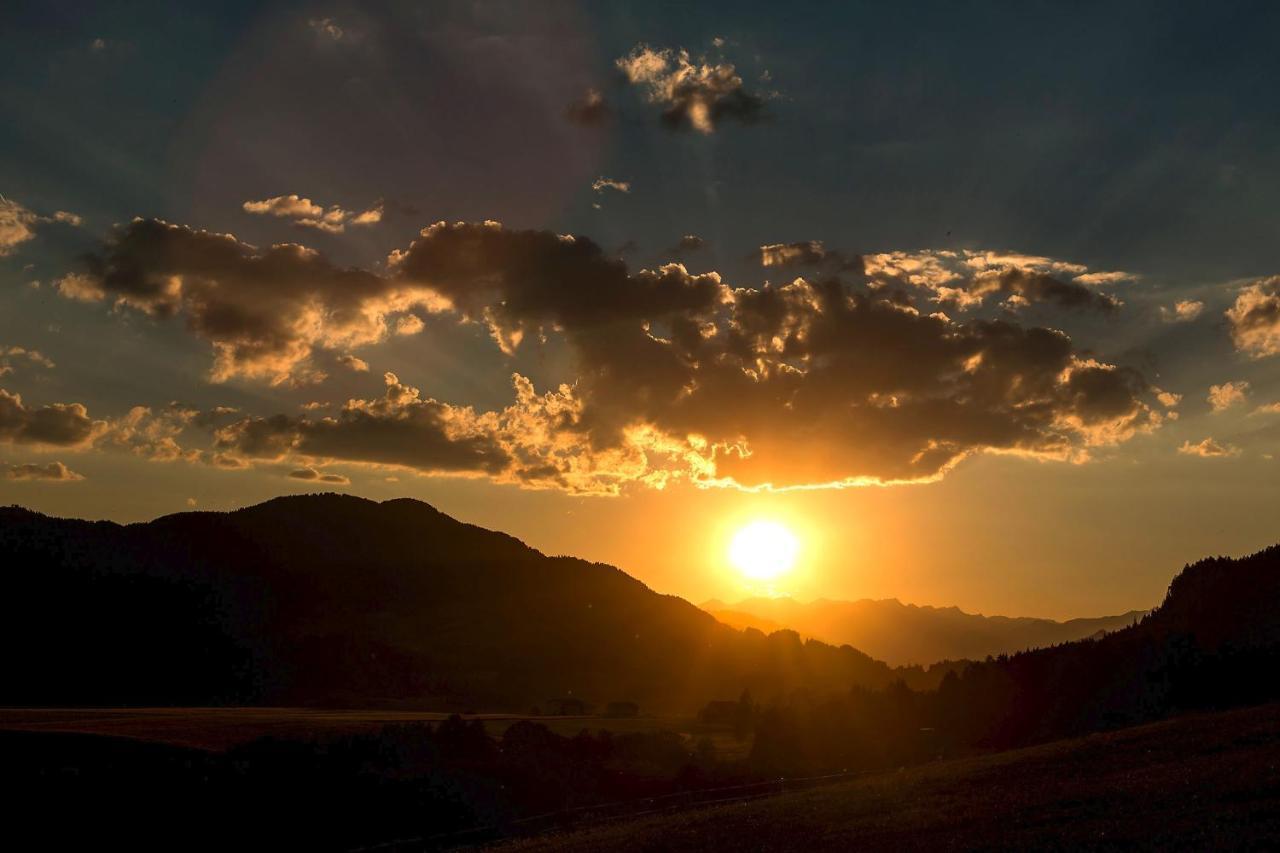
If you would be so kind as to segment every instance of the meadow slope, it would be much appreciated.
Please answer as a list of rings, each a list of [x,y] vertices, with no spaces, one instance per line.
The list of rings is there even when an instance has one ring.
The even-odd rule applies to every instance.
[[[984,849],[1274,849],[1280,842],[1280,704],[1241,710],[1191,716],[1019,750],[872,775],[831,786],[748,801],[637,818],[514,842],[499,848],[508,851],[664,851]]]

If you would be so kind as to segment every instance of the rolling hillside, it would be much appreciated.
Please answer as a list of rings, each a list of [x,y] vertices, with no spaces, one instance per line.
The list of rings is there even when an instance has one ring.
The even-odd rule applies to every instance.
[[[616,700],[638,701],[644,709],[693,709],[713,698],[735,698],[744,688],[766,697],[801,687],[839,691],[855,684],[878,688],[903,675],[917,685],[935,684],[942,673],[898,672],[854,649],[802,641],[793,633],[764,634],[732,630],[680,598],[660,595],[614,567],[541,554],[509,536],[459,522],[418,501],[399,500],[377,503],[345,495],[284,497],[231,513],[185,513],[133,525],[56,519],[18,508],[0,509],[0,557],[7,593],[0,608],[7,676],[0,688],[0,704],[19,705],[267,703],[367,706],[407,704],[442,708],[528,711],[550,699],[578,698],[597,705]]]
[[[673,813],[651,815],[503,845],[503,851],[742,851],[1046,849],[1063,850],[1270,850],[1280,843],[1280,707],[1270,705],[1238,711],[1199,715],[1037,747],[874,774],[820,788]]]

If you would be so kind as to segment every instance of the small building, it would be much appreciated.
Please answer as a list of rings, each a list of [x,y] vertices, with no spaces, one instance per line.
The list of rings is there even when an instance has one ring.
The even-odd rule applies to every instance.
[[[607,704],[605,712],[605,716],[613,718],[631,718],[639,716],[639,707],[636,702],[628,701],[612,701]]]

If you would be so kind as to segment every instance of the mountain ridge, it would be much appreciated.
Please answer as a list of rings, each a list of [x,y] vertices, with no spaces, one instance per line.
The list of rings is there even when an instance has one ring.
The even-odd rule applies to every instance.
[[[6,649],[32,644],[45,660],[11,655],[15,676],[0,688],[0,703],[221,704],[225,702],[468,707],[525,711],[550,699],[634,700],[646,707],[692,709],[713,698],[735,698],[744,688],[765,696],[802,688],[818,690],[881,687],[900,677],[917,686],[937,685],[943,670],[896,670],[855,649],[802,640],[793,632],[738,632],[678,597],[659,594],[618,568],[569,557],[550,557],[506,534],[467,524],[413,498],[376,502],[352,496],[325,493],[281,497],[230,512],[184,512],[132,524],[58,519],[18,507],[0,510],[0,559],[11,594],[0,608]]]
[[[729,604],[713,599],[702,607],[734,628],[756,623],[792,629],[803,635],[834,644],[849,644],[891,664],[901,666],[941,660],[977,659],[1102,635],[1135,623],[1150,612],[1136,610],[1111,616],[1077,618],[1060,621],[1036,617],[972,614],[954,606],[942,607],[904,603],[899,598],[843,600],[820,598],[806,603],[788,597],[772,598],[756,597]]]

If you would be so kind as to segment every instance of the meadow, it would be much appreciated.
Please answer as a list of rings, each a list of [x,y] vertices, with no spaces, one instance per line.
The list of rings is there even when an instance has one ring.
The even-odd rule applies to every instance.
[[[1028,748],[874,774],[810,790],[613,821],[501,845],[504,851],[644,851],[1041,849],[1060,850],[1163,849],[1273,849],[1280,840],[1280,704],[1235,711],[1195,715]]]
[[[106,735],[218,752],[265,737],[295,740],[377,732],[389,725],[412,723],[439,723],[450,715],[438,712],[405,710],[223,707],[144,707],[136,708],[0,708],[0,730]],[[712,740],[720,757],[731,759],[744,757],[751,741],[735,738],[730,727],[705,724],[690,716],[641,716],[625,718],[590,715],[573,716],[489,714],[460,714],[464,720],[481,720],[490,736],[499,737],[514,723],[525,720],[541,724],[560,736],[573,736],[584,730],[621,733],[675,732],[691,745],[705,738]]]

